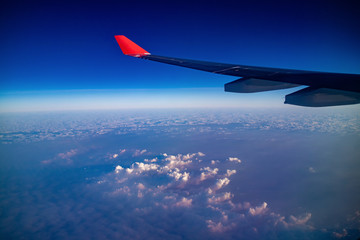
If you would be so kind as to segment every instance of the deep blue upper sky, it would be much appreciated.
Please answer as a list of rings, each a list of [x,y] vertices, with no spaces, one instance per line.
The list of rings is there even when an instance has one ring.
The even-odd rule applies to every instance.
[[[360,11],[353,1],[338,1],[334,3],[327,1],[101,1],[101,4],[93,1],[9,1],[2,6],[1,21],[1,89],[8,90],[75,89],[200,87],[220,86],[224,83],[216,79],[232,80],[227,77],[215,77],[210,74],[124,57],[112,36],[119,34],[125,35],[152,53],[160,55],[253,65],[268,66],[326,71],[359,73],[360,61]]]
[[[96,89],[162,89],[222,87],[224,83],[234,80],[234,77],[224,76],[171,66],[124,56],[114,39],[114,35],[125,35],[153,54],[185,58],[250,65],[351,73],[360,73],[360,10],[356,5],[356,1],[249,1],[226,1],[208,0],[206,1],[100,1],[7,1],[1,5],[1,35],[0,94],[29,91]]]

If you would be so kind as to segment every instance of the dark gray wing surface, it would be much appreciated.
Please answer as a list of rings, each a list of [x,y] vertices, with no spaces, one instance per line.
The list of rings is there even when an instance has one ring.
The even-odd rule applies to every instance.
[[[287,94],[285,103],[288,104],[313,107],[319,107],[341,105],[355,104],[360,103],[360,75],[356,74],[333,73],[287,69],[260,67],[212,62],[184,59],[152,55],[141,56],[141,58],[145,59],[208,72],[226,75],[237,76],[242,78],[229,83],[225,84],[225,91],[229,92],[246,93],[258,92],[290,88],[304,85],[309,87],[288,95]]]

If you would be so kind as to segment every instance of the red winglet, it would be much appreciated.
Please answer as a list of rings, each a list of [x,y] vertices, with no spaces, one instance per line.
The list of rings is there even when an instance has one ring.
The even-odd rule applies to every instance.
[[[119,45],[122,51],[125,55],[127,55],[135,57],[141,57],[146,55],[150,55],[151,54],[133,42],[123,35],[115,35],[115,38]]]

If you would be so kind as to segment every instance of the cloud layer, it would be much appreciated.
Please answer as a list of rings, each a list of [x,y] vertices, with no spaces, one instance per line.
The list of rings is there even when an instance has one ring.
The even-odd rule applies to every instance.
[[[233,197],[239,193],[231,191],[232,177],[237,173],[236,169],[228,169],[229,165],[225,166],[218,161],[207,161],[203,152],[183,154],[160,154],[151,159],[144,158],[143,161],[136,161],[128,167],[117,165],[112,173],[108,174],[93,187],[99,190],[105,190],[104,195],[114,200],[121,199],[131,203],[128,212],[134,211],[143,216],[173,215],[182,218],[178,211],[182,211],[193,216],[198,221],[196,225],[209,233],[216,233],[218,237],[234,235],[239,237],[244,236],[252,236],[257,237],[262,234],[266,234],[275,230],[288,231],[299,228],[311,230],[311,213],[305,213],[299,217],[292,216],[286,217],[274,212],[267,202],[253,203],[247,201],[235,202]],[[241,161],[235,157],[229,157],[229,163],[235,168],[241,167]],[[174,221],[173,218],[167,221]]]

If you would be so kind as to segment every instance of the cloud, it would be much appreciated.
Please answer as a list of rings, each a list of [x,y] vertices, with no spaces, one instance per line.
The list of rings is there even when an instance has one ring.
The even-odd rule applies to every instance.
[[[263,202],[263,204],[259,206],[254,208],[250,208],[249,211],[249,213],[253,216],[261,215],[265,214],[268,209],[267,208],[267,203],[265,202]]]
[[[137,151],[136,149],[132,156],[135,157],[143,155],[148,152],[147,151],[146,149],[141,150],[137,149]]]
[[[348,234],[347,230],[346,229],[342,229],[344,230],[340,233],[336,232],[333,232],[333,236],[337,238],[342,238],[347,236]]]
[[[126,149],[120,149],[118,153],[115,153],[109,158],[114,159],[118,158],[118,157],[126,152]]]
[[[159,166],[160,165],[156,164],[150,163],[152,164],[147,164],[140,162],[135,162],[131,167],[126,169],[126,172],[129,174],[140,174],[144,172],[150,171],[154,171],[158,170]]]
[[[180,154],[176,155],[167,155],[165,159],[165,161],[169,161],[168,162],[164,168],[166,168],[170,170],[177,168],[182,168],[187,165],[188,165],[192,163],[191,157],[192,158],[197,155],[195,154],[187,154],[185,155]]]
[[[180,207],[191,207],[192,203],[192,199],[190,199],[183,197],[180,201],[175,204],[175,206]]]
[[[230,180],[226,177],[222,179],[218,179],[215,185],[215,186],[212,187],[208,189],[208,193],[210,194],[214,194],[215,192],[216,191],[226,186],[230,183]]]
[[[239,158],[235,157],[229,157],[228,159],[229,161],[234,162],[241,163],[241,160]]]
[[[73,149],[69,151],[64,153],[59,153],[58,156],[59,158],[64,159],[68,159],[74,156],[78,153],[78,150],[77,149]]]
[[[210,167],[207,167],[199,169],[202,170],[200,177],[200,181],[203,181],[209,178],[213,177],[218,173],[219,169],[217,168],[211,169]]]
[[[189,180],[190,176],[191,175],[187,172],[183,172],[182,174],[178,168],[176,168],[171,172],[167,174],[172,177],[177,181],[178,181],[181,177],[182,181],[187,182]]]
[[[157,156],[156,158],[150,159],[144,159],[144,162],[147,162],[150,163],[148,162],[153,163],[158,161],[158,160]]]
[[[226,175],[225,176],[229,177],[237,172],[235,171],[237,170],[229,170],[228,168]]]
[[[61,164],[69,165],[73,164],[73,157],[79,154],[79,150],[77,149],[72,149],[66,152],[57,154],[57,156],[52,159],[42,161],[41,163],[43,164],[47,164],[56,163],[54,162]]]
[[[237,170],[226,169],[224,165],[219,164],[216,168],[205,166],[206,162],[201,161],[201,154],[197,153],[179,154],[168,154],[164,153],[149,159],[134,162],[130,167],[126,168],[118,165],[113,172],[108,174],[104,181],[96,185],[109,190],[107,196],[117,199],[118,198],[128,206],[130,215],[132,208],[137,214],[141,214],[141,222],[148,217],[152,219],[161,218],[166,222],[173,222],[173,215],[177,215],[180,207],[182,211],[182,217],[188,216],[188,221],[195,219],[203,223],[209,233],[228,234],[232,236],[241,237],[239,231],[253,237],[257,234],[263,234],[275,227],[285,231],[297,227],[310,229],[308,223],[311,213],[298,217],[290,216],[287,222],[285,216],[272,212],[266,201],[255,207],[249,201],[242,202],[234,201],[236,194],[228,190],[232,189],[230,178]],[[228,185],[231,187],[225,192],[219,192]],[[169,215],[169,218],[163,217]]]
[[[299,225],[305,225],[310,219],[312,215],[311,213],[308,213],[306,214],[302,217],[298,217],[298,218],[291,215],[290,218],[290,224]]]
[[[316,171],[313,167],[309,167],[308,170],[310,173],[316,173]]]
[[[235,227],[235,224],[232,224],[228,226],[224,226],[222,222],[217,222],[217,223],[212,220],[207,220],[206,223],[207,223],[207,227],[213,232],[222,233],[231,229]]]
[[[124,169],[124,168],[119,165],[118,164],[115,168],[115,173],[119,173],[120,171]]]
[[[201,152],[198,152],[198,156],[202,157],[206,155],[205,154]]]
[[[143,190],[147,188],[141,183],[140,182],[137,186],[138,189]]]
[[[222,203],[226,201],[231,200],[231,199],[233,196],[234,195],[230,193],[232,192],[225,192],[225,193],[218,197],[212,196],[212,197],[208,199],[208,203],[211,204],[217,204]]]

